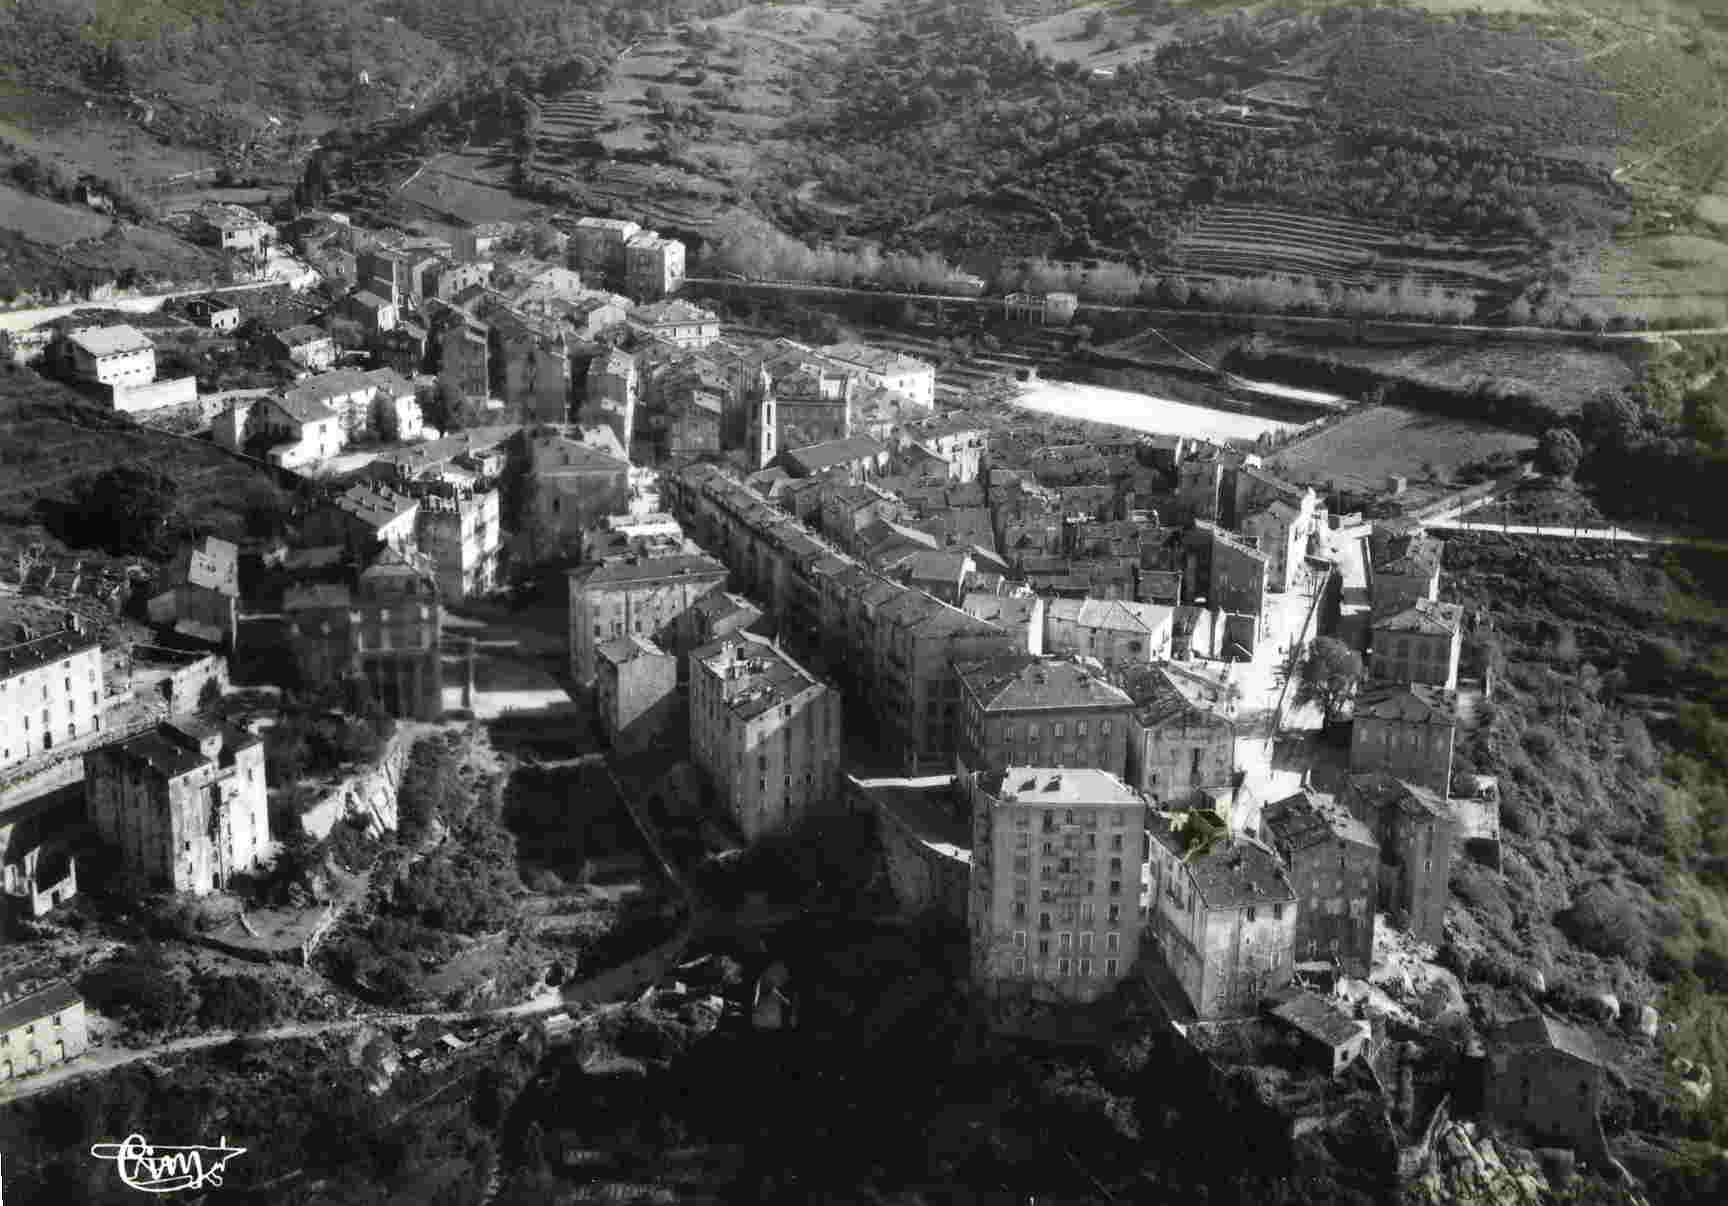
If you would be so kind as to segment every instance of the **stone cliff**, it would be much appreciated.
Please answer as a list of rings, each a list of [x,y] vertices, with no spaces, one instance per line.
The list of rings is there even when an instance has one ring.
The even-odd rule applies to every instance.
[[[386,745],[379,762],[338,783],[301,815],[301,823],[305,833],[316,839],[324,838],[344,817],[362,818],[371,833],[394,832],[398,823],[398,792],[412,745],[422,733],[415,725],[400,724]]]

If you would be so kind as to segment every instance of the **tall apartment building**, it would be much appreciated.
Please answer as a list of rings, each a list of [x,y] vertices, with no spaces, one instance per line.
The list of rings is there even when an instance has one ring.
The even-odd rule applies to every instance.
[[[216,727],[190,717],[179,717],[138,736],[86,754],[85,772],[91,821],[102,840],[118,849],[125,864],[172,891],[201,894],[228,888],[234,876],[254,870],[269,856],[270,839],[262,739],[230,726]]]
[[[956,667],[963,699],[958,772],[1006,770],[1010,766],[1092,767],[1121,777],[1125,772],[1132,703],[1127,694],[1081,664],[1069,659],[1017,656]]]
[[[0,771],[100,731],[104,685],[100,640],[69,629],[0,647]]]
[[[1378,889],[1379,848],[1367,827],[1330,795],[1305,790],[1265,806],[1261,818],[1268,842],[1284,859],[1298,903],[1294,936],[1296,962],[1339,962],[1350,975],[1366,976],[1371,965]]]
[[[628,755],[647,749],[663,738],[677,701],[678,659],[644,637],[634,635],[604,642],[596,648],[596,703],[601,729],[615,752]]]
[[[1456,823],[1442,796],[1380,772],[1350,775],[1342,798],[1352,813],[1368,827],[1380,850],[1378,906],[1419,941],[1438,945],[1444,938],[1444,916],[1449,894],[1449,870],[1456,842]]]
[[[585,401],[578,413],[583,424],[603,424],[611,428],[628,457],[633,438],[642,377],[636,358],[621,349],[611,348],[591,361],[586,372]]]
[[[1204,813],[1170,814],[1151,825],[1147,901],[1149,934],[1181,986],[1198,1019],[1205,1020],[1252,1014],[1265,994],[1288,983],[1293,973],[1298,901],[1281,862],[1272,850],[1253,839],[1231,836],[1223,826],[1208,821]]]
[[[627,220],[597,217],[583,217],[577,221],[571,233],[571,251],[579,270],[593,279],[615,277],[625,270],[628,243],[643,231],[637,223]]]
[[[1105,994],[1132,969],[1140,946],[1143,849],[1147,818],[1146,802],[1116,776],[1096,769],[1011,767],[999,773],[969,775],[962,780],[973,818],[973,857],[970,885],[971,962],[974,984],[990,995],[1024,994],[1085,1002]]]
[[[596,672],[596,649],[601,643],[621,637],[638,636],[674,645],[672,632],[697,600],[725,586],[728,569],[718,561],[701,554],[646,558],[633,555],[569,571],[571,668],[578,683],[592,683]]]
[[[629,505],[629,461],[594,446],[590,442],[555,434],[532,437],[528,445],[531,468],[523,515],[518,520],[533,561],[580,557],[585,534],[603,523],[608,517],[625,512]]]
[[[1454,693],[1420,683],[1401,683],[1367,687],[1356,697],[1353,712],[1349,769],[1354,772],[1382,771],[1431,791],[1444,798],[1450,794],[1457,719],[1457,702]]]
[[[805,818],[836,806],[841,745],[841,706],[838,694],[786,655],[775,642],[742,631],[693,652],[690,667],[691,757],[709,776],[746,840],[786,830]]]
[[[303,682],[333,682],[357,675],[368,679],[385,709],[394,717],[435,721],[443,712],[442,612],[435,575],[425,559],[388,548],[375,563],[358,575],[353,585],[320,583],[289,588],[283,604],[291,644]]]
[[[457,602],[487,594],[498,588],[503,545],[499,491],[450,487],[438,492],[429,492],[420,496],[415,529],[415,545],[432,563],[440,593],[445,600]]]
[[[685,278],[686,248],[681,241],[651,232],[641,232],[624,243],[625,290],[634,298],[644,301],[657,301],[678,292]]]

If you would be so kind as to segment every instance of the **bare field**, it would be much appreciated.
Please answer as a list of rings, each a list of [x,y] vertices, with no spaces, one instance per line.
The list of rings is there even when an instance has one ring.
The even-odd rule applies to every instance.
[[[1534,438],[1490,425],[1455,419],[1403,407],[1375,406],[1358,409],[1343,418],[1278,450],[1270,459],[1279,470],[1298,482],[1336,483],[1348,491],[1381,491],[1390,475],[1405,476],[1414,487],[1436,475],[1444,478],[1460,465],[1502,452],[1518,453],[1536,446]]]

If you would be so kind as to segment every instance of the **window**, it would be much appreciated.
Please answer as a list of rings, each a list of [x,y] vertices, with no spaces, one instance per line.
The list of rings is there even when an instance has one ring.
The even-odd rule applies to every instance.
[[[1028,724],[1027,736],[1028,742],[1037,742],[1040,738],[1040,726],[1035,724]]]
[[[1039,917],[1038,929],[1042,932],[1049,932],[1052,927],[1051,920],[1051,913],[1047,912],[1040,912]]]
[[[1037,950],[1038,954],[1041,958],[1049,955],[1050,944],[1048,938],[1039,938],[1037,945]]]
[[[1112,931],[1106,934],[1105,950],[1109,953],[1114,953],[1119,951],[1120,947],[1120,933]]]
[[[1013,962],[1013,971],[1015,975],[1025,975],[1027,967],[1027,961],[1025,957],[1016,957]]]
[[[1256,920],[1256,908],[1252,906],[1246,908],[1246,913],[1245,920],[1251,923]]]
[[[1109,887],[1109,895],[1120,895],[1122,890],[1122,884],[1120,880],[1111,880]]]
[[[1088,900],[1081,903],[1080,908],[1080,917],[1083,922],[1089,923],[1094,920],[1095,910],[1095,906],[1094,902]]]
[[[1124,849],[1124,838],[1122,834],[1112,834],[1110,850],[1119,852]]]
[[[1112,727],[1112,722],[1107,719],[1101,721],[1100,727],[1101,735],[1108,737],[1111,735]]]
[[[1118,975],[1119,963],[1119,959],[1105,959],[1105,974],[1109,977],[1115,977]]]
[[[1014,931],[1013,936],[1013,944],[1016,949],[1025,950],[1028,944],[1028,936],[1026,931]]]
[[[1076,736],[1082,738],[1087,736],[1087,722],[1083,720],[1076,722],[1075,729]]]
[[[1026,902],[1022,900],[1017,900],[1013,902],[1012,916],[1016,920],[1023,920],[1027,915]]]
[[[1072,960],[1065,958],[1060,958],[1057,964],[1057,973],[1061,976],[1066,976],[1071,974],[1071,968]]]
[[[1093,933],[1088,931],[1080,934],[1079,948],[1082,953],[1090,953],[1093,948],[1093,943],[1094,937]]]
[[[1120,920],[1121,906],[1117,904],[1111,904],[1108,908],[1107,918],[1109,923],[1113,925],[1118,924]]]
[[[1059,950],[1066,952],[1073,949],[1073,932],[1064,931],[1058,934],[1059,941],[1058,946]]]
[[[1283,904],[1274,904],[1272,916],[1274,921],[1281,921],[1283,913]]]

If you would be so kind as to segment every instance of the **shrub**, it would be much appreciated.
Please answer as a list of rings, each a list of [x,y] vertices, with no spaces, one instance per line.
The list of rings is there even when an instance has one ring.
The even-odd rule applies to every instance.
[[[1608,883],[1599,881],[1580,893],[1569,908],[1556,917],[1556,924],[1580,947],[1606,957],[1623,957],[1640,966],[1648,956],[1650,941],[1648,928],[1637,907]]]
[[[1558,745],[1558,740],[1553,730],[1545,726],[1533,726],[1524,733],[1521,743],[1526,751],[1533,757],[1545,761],[1551,758]]]
[[[97,967],[83,977],[80,987],[86,1000],[100,1012],[116,1018],[128,1029],[148,1034],[175,1032],[189,1024],[199,1012],[198,995],[168,963],[157,948],[149,947],[119,956]]]
[[[198,981],[199,994],[202,998],[198,1016],[200,1026],[207,1029],[227,1029],[242,1031],[263,1029],[281,1018],[286,1011],[281,996],[261,979],[249,976],[204,977]]]

